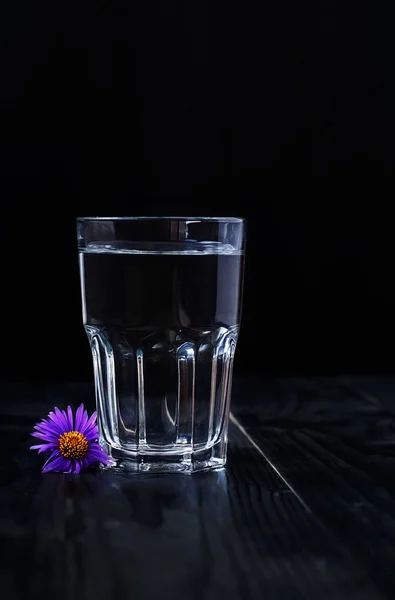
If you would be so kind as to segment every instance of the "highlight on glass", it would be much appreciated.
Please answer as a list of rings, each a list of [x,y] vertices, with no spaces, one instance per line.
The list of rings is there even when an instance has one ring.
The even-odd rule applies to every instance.
[[[192,472],[225,466],[233,364],[240,324],[245,244],[245,221],[239,218],[183,217],[82,217],[77,219],[77,226],[83,321],[92,352],[100,445],[111,460],[112,468],[133,472]]]

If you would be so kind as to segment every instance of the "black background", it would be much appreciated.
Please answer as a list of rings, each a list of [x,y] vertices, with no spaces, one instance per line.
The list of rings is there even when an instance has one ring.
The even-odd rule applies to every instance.
[[[244,374],[297,373],[392,372],[393,366],[395,288],[393,268],[393,122],[394,90],[393,3],[383,1],[354,7],[334,1],[311,3],[128,1],[67,2],[15,0],[3,6],[0,32],[3,43],[0,90],[1,118],[0,145],[1,243],[1,344],[0,376],[4,379],[78,379],[92,377],[90,352],[81,321],[75,230],[76,215],[138,215],[193,214],[246,216],[249,221],[244,313],[235,371]]]

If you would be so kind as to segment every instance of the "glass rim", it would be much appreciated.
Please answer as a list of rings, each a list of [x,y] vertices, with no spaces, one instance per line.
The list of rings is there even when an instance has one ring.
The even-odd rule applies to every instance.
[[[75,219],[80,222],[87,221],[137,221],[160,220],[183,221],[209,222],[230,223],[245,223],[247,218],[239,217],[221,217],[199,216],[126,216],[116,217],[86,216],[79,216]]]

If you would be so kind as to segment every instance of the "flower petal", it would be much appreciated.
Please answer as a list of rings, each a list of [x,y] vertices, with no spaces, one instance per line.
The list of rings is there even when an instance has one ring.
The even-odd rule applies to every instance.
[[[74,430],[74,428],[73,412],[70,406],[68,406],[67,409],[68,424],[70,428],[70,432]]]
[[[59,451],[55,451],[51,453],[51,454],[44,464],[42,468],[42,473],[46,472],[46,467],[49,466],[49,463],[59,456],[60,456],[60,452]]]
[[[55,412],[51,411],[48,415],[48,420],[47,418],[46,423],[48,423],[52,425],[56,431],[60,434],[64,432],[64,425]],[[62,412],[56,407],[55,407],[55,411]]]
[[[87,409],[84,409],[83,414],[81,420],[79,432],[83,433],[87,423],[88,419],[88,414],[86,410]]]
[[[82,421],[84,413],[84,404],[82,403],[78,408],[76,412],[75,421],[75,429],[76,431],[80,431]]]
[[[51,471],[64,472],[69,468],[69,465],[70,461],[66,459],[61,455],[60,455],[55,458],[55,459],[51,461],[51,456],[50,458],[45,464],[42,470],[43,474]]]
[[[48,442],[53,441],[51,442],[57,443],[58,441],[59,436],[55,436],[54,434],[41,433],[37,431],[31,433],[31,436],[41,439]]]
[[[61,427],[62,427],[63,433],[69,431],[68,423],[67,418],[65,412],[60,410],[59,408],[55,407],[55,414],[58,422]]]
[[[64,418],[67,424],[67,429],[66,427],[65,431],[69,431],[73,429],[70,429],[68,417],[67,413],[67,409],[61,411]]]
[[[36,423],[35,427],[37,430],[42,431],[46,433],[52,433],[59,436],[60,435],[62,431],[60,427],[58,426],[54,426],[51,422],[47,422]]]
[[[51,422],[56,428],[57,431],[60,435],[65,432],[65,426],[67,425],[61,411],[56,407],[55,408],[55,412],[51,412],[48,414],[48,418]]]
[[[80,433],[83,433],[93,425],[95,424],[97,416],[97,411],[94,411],[91,416],[88,420],[85,426],[84,430],[85,431]]]
[[[81,470],[81,465],[80,461],[76,460],[75,463],[73,472],[76,474],[79,474]]]
[[[44,421],[36,423],[35,427],[45,431],[49,431],[55,433],[55,434],[59,433],[60,429],[59,426],[49,421]]]
[[[52,451],[49,457],[43,466],[43,469],[52,461],[57,458],[61,456],[59,449]]]
[[[102,464],[107,464],[112,461],[110,460],[108,456],[101,448],[101,447],[96,444],[94,448],[90,447],[86,456],[87,460],[88,458],[90,462],[96,462],[98,461],[104,463]]]
[[[99,436],[98,429],[96,425],[94,425],[89,429],[84,431],[83,436],[84,434],[88,441],[92,441],[97,440]]]
[[[34,428],[45,433],[53,433],[55,436],[58,432],[58,431],[51,427],[44,424],[38,423],[36,424],[35,424]]]
[[[57,444],[51,443],[45,443],[47,444],[43,444],[35,445],[30,447],[31,450],[35,450],[38,449],[38,453],[39,453],[50,450],[54,450],[58,447]]]

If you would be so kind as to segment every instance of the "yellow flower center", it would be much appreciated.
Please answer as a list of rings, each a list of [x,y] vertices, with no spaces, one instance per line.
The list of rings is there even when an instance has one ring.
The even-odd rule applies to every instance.
[[[84,435],[77,431],[71,431],[63,434],[59,437],[59,448],[60,452],[65,458],[70,459],[80,459],[84,458],[88,450],[89,445],[87,440]]]

